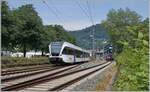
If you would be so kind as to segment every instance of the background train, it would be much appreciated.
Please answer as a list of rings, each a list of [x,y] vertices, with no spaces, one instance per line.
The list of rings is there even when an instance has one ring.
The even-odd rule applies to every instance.
[[[49,46],[49,53],[50,51],[49,59],[50,63],[56,64],[59,63],[69,63],[71,64],[79,62],[83,62],[88,61],[90,60],[91,52],[83,49],[70,43],[66,42],[52,42]]]
[[[104,48],[104,59],[108,61],[110,61],[114,60],[113,55],[112,48],[113,48],[111,44],[107,44]]]

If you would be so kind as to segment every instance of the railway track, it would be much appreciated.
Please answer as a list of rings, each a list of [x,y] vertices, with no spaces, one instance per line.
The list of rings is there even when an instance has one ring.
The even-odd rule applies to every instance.
[[[80,65],[69,66],[62,68],[58,70],[59,69],[50,72],[50,73],[39,75],[35,76],[37,77],[29,78],[28,80],[19,82],[19,79],[17,83],[17,81],[13,82],[9,82],[7,83],[11,85],[9,85],[2,87],[2,90],[5,91],[12,91],[21,90],[30,91],[37,90],[35,91],[42,90],[47,90],[49,91],[60,90],[69,85],[80,80],[93,73],[109,65],[111,63],[109,62],[110,63],[106,62],[108,63],[104,62],[106,63],[96,65],[94,66],[83,69],[71,71],[71,70],[75,69],[75,68]],[[8,84],[6,83],[8,82],[4,83],[4,84]]]
[[[61,67],[55,66],[57,67],[49,67],[38,70],[32,71],[24,72],[17,74],[19,73],[7,76],[2,76],[1,79],[2,84],[3,82],[7,82],[12,80],[16,80],[16,79],[30,76],[35,75],[40,73],[44,73],[50,71],[58,69],[64,67],[62,66],[63,67],[59,66]]]
[[[58,83],[60,84],[58,85],[54,85],[49,87],[48,90],[49,91],[58,91],[62,90],[71,85],[79,81],[92,74],[108,66],[110,63],[106,63],[106,64],[92,68],[84,71],[80,72],[67,76],[64,76],[66,77],[59,79],[61,80],[56,80],[59,81],[63,81]],[[62,80],[66,80],[69,79],[71,80],[65,81]]]
[[[57,74],[62,73],[60,72],[66,71],[77,66],[78,65],[72,65],[70,66],[60,67],[56,69],[50,70],[46,72],[41,72],[36,74],[23,76],[20,78],[15,78],[15,76],[13,80],[13,77],[9,82],[9,78],[7,81],[7,78],[4,82],[3,80],[1,86],[3,91],[8,91],[12,89],[14,89],[18,87],[22,87],[23,86],[31,83],[31,81],[33,81],[44,78],[45,77],[51,76]]]
[[[28,72],[39,70],[44,69],[55,66],[53,65],[40,65],[42,66],[37,66],[27,67],[19,69],[14,69],[2,70],[1,72],[1,76],[3,76],[15,74],[19,73]]]

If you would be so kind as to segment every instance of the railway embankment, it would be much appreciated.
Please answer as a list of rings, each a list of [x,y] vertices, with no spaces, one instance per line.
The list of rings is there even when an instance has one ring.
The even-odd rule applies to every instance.
[[[110,90],[108,91],[112,90],[113,83],[115,79],[117,71],[116,63],[115,62],[111,62],[113,63],[108,66],[89,76],[78,82],[74,84],[69,86],[70,87],[65,88],[64,91],[106,91]],[[103,62],[105,61],[100,61]],[[96,62],[98,62],[97,60]]]

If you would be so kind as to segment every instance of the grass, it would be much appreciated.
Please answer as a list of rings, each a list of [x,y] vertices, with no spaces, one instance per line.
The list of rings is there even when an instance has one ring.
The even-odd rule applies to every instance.
[[[109,86],[113,86],[111,85],[110,84],[111,81],[112,83],[114,74],[115,73],[117,72],[117,68],[115,64],[114,66],[113,66],[107,70],[105,70],[107,71],[103,73],[103,77],[101,81],[97,84],[96,89],[96,91],[106,91]]]
[[[1,57],[1,67],[4,68],[18,67],[23,66],[38,65],[44,64],[48,64],[49,62],[48,57],[35,57],[31,58],[17,57]]]

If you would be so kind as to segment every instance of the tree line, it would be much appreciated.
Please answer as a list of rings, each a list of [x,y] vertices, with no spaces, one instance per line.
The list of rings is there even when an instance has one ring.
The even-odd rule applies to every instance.
[[[73,43],[74,45],[76,41],[74,37],[73,37],[60,25],[43,25],[42,20],[38,15],[38,14],[32,4],[23,5],[19,7],[14,9],[10,9],[6,1],[2,1],[1,6],[1,16],[2,23],[1,27],[2,31],[1,30],[2,46],[2,50],[7,51],[20,51],[24,53],[24,57],[26,56],[26,52],[30,50],[40,51],[44,52],[48,52],[48,45],[53,41],[67,41]]]
[[[148,90],[149,84],[149,67],[148,69],[149,63],[149,18],[144,18],[134,11],[129,10],[131,9],[125,8],[127,9],[123,9],[113,10],[115,9],[110,10],[108,14],[107,15],[107,19],[102,22],[102,24],[107,30],[111,38],[111,43],[113,44],[114,52],[113,50],[115,59],[117,61],[118,67],[118,73],[116,81],[114,84],[114,90],[144,90],[142,91]]]

